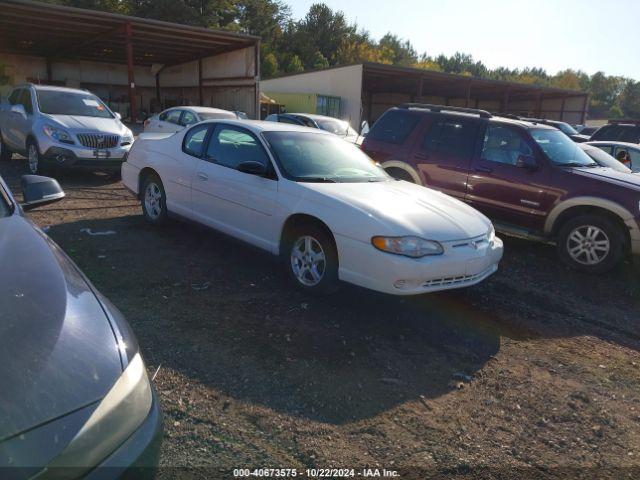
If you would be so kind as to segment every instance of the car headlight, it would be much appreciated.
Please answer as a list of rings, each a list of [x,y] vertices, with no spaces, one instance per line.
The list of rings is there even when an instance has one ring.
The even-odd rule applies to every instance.
[[[491,224],[490,229],[487,235],[487,238],[490,244],[491,243],[495,240],[495,229],[493,225],[494,224]]]
[[[122,374],[80,430],[66,447],[46,468],[55,471],[68,468],[77,469],[83,469],[90,468],[98,464],[127,439],[145,420],[152,406],[152,391],[143,360],[138,352],[130,362]],[[73,474],[78,474],[76,469]]]
[[[121,145],[129,145],[133,143],[134,139],[132,132],[129,129],[129,131],[125,133],[122,137],[121,141]]]
[[[70,134],[66,131],[55,127],[50,125],[44,125],[43,128],[44,133],[51,138],[62,143],[73,144],[75,143]]]
[[[436,241],[423,239],[419,237],[411,236],[394,237],[376,236],[370,239],[374,247],[382,251],[394,254],[406,256],[414,258],[418,258],[430,255],[439,255],[443,254],[444,250],[441,244]]]

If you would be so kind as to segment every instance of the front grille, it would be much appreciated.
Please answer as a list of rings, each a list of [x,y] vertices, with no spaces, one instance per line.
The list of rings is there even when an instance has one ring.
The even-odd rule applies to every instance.
[[[113,148],[117,146],[119,141],[119,135],[103,134],[96,134],[92,133],[90,134],[77,134],[78,139],[81,144],[86,147],[97,149],[104,149]]]
[[[459,276],[447,277],[436,279],[430,280],[424,283],[422,287],[437,287],[444,286],[459,285],[469,283],[487,274],[487,271],[486,271],[471,275],[463,275]]]

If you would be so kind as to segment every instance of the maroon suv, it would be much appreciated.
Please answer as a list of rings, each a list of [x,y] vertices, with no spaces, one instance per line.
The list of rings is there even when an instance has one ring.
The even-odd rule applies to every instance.
[[[394,177],[433,188],[467,202],[493,219],[497,229],[504,233],[535,240],[556,242],[560,257],[568,264],[581,270],[596,273],[612,269],[627,253],[640,254],[640,176],[599,166],[567,136],[554,127],[496,116],[481,110],[419,104],[406,104],[389,110],[379,118],[365,138],[362,148]]]

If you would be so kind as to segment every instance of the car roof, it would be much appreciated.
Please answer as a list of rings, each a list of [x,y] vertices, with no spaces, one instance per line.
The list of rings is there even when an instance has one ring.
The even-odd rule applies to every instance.
[[[303,116],[312,119],[320,119],[318,120],[325,119],[339,121],[343,122],[347,122],[348,121],[344,120],[333,117],[323,115],[307,113],[299,113],[289,112],[285,114],[282,115],[290,115]]]
[[[229,113],[234,114],[234,112],[228,110],[211,107],[193,106],[175,106],[177,107],[172,107],[165,110],[164,111],[180,109],[189,110],[193,111],[197,113]]]
[[[333,134],[322,130],[296,125],[285,123],[265,121],[251,120],[227,119],[213,119],[197,124],[201,125],[204,123],[221,123],[236,126],[247,129],[256,134],[269,131],[293,131],[334,136]]]
[[[599,141],[593,141],[583,142],[589,145],[597,146],[600,145],[604,145],[621,146],[636,149],[640,149],[640,145],[628,142],[612,141],[603,140]]]
[[[14,88],[33,88],[36,90],[44,91],[42,90],[63,92],[74,93],[89,94],[93,95],[93,93],[89,91],[80,89],[50,85],[26,84],[21,84],[23,85],[18,85]]]

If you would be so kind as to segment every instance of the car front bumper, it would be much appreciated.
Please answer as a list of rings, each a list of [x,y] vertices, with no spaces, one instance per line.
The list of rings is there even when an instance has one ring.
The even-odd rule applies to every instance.
[[[94,170],[102,170],[119,171],[131,146],[127,145],[99,151],[96,155],[96,150],[88,148],[71,146],[67,147],[53,146],[49,147],[42,155],[41,161],[44,165],[59,168],[76,168]]]
[[[369,244],[346,237],[336,236],[340,259],[339,278],[344,281],[385,293],[397,295],[412,295],[465,287],[478,284],[496,271],[503,254],[503,244],[501,239],[497,238],[477,248],[470,245],[457,248],[446,247],[444,254],[416,259],[379,251]]]

